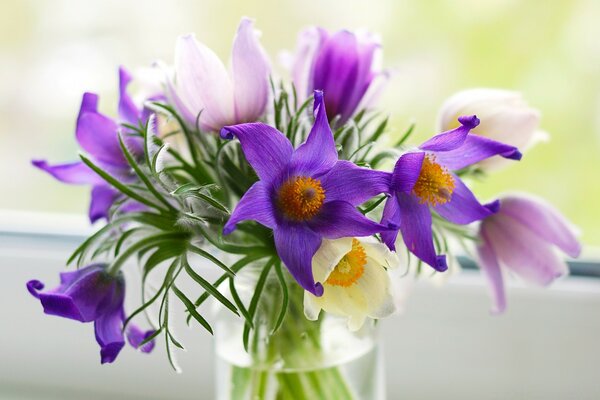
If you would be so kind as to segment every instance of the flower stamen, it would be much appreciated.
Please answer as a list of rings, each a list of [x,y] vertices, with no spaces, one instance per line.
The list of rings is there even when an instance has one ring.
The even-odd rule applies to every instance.
[[[352,248],[338,263],[330,274],[325,283],[335,286],[349,287],[355,283],[364,273],[364,268],[366,264],[366,254],[364,248],[357,239],[352,239]]]
[[[305,221],[313,217],[320,211],[325,199],[325,192],[319,180],[308,177],[301,176],[290,179],[280,187],[277,201],[280,209],[286,217],[296,221]]]
[[[419,177],[413,188],[414,194],[418,197],[421,204],[426,203],[432,206],[441,205],[447,203],[451,199],[455,186],[454,179],[448,170],[436,162],[434,156],[427,154],[423,161]]]

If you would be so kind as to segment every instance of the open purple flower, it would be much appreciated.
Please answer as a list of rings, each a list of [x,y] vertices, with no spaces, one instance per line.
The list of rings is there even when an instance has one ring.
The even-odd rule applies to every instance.
[[[96,164],[124,182],[130,182],[133,178],[130,167],[125,158],[119,145],[118,134],[121,128],[118,122],[136,126],[147,121],[150,114],[149,110],[138,108],[131,99],[126,90],[131,78],[127,71],[122,66],[119,70],[120,87],[119,112],[119,121],[114,120],[98,112],[98,95],[90,93],[84,93],[76,125],[76,138],[81,148],[87,152]],[[101,218],[108,218],[108,213],[111,206],[119,197],[119,192],[114,189],[81,161],[51,165],[46,160],[33,160],[32,164],[50,174],[59,181],[69,184],[92,185],[91,201],[89,211],[89,218],[92,223]],[[125,130],[123,139],[134,155],[142,155],[142,143],[140,138],[130,134]]]
[[[557,247],[571,257],[579,257],[581,246],[577,239],[573,228],[557,210],[542,200],[523,196],[509,196],[501,199],[499,212],[483,220],[479,229],[480,242],[477,248],[482,271],[489,283],[494,303],[492,313],[502,313],[506,307],[503,269],[510,271],[529,283],[541,286],[547,286],[557,278],[568,273],[568,268],[565,262],[557,253],[553,247]]]
[[[433,243],[431,208],[444,219],[456,224],[468,224],[494,214],[498,208],[498,201],[483,206],[457,175],[452,172],[493,156],[498,155],[508,159],[519,160],[522,154],[515,148],[468,132],[480,123],[475,115],[459,117],[460,127],[437,135],[425,142],[416,150],[402,155],[396,163],[391,181],[392,196],[387,200],[383,213],[382,223],[397,226],[399,230],[382,232],[382,240],[394,251],[398,232],[402,233],[403,240],[409,251],[438,271],[445,271],[447,267],[445,255],[436,255]]]
[[[94,322],[96,339],[101,348],[101,363],[111,363],[115,360],[125,343],[123,332],[123,323],[125,319],[124,307],[125,283],[122,276],[115,277],[107,273],[105,265],[96,264],[71,272],[60,273],[60,285],[55,289],[43,291],[44,284],[37,280],[32,280],[27,283],[27,288],[32,295],[40,300],[46,314],[58,316],[82,322]],[[130,325],[127,331],[128,340],[134,347],[138,348],[144,339],[154,331],[143,332],[137,327]],[[141,348],[142,352],[150,352],[155,345],[150,342]]]
[[[300,34],[297,53],[293,68],[293,77],[300,96],[309,96],[313,90],[323,90],[325,97],[325,101],[329,121],[339,115],[338,125],[342,125],[351,118],[360,107],[368,106],[387,80],[387,74],[381,71],[377,64],[377,54],[380,49],[379,41],[374,35],[363,32],[357,34],[344,30],[331,34],[320,28],[308,28]]]
[[[311,261],[323,238],[333,239],[352,236],[368,236],[388,228],[372,221],[361,214],[355,207],[376,195],[389,190],[390,174],[359,167],[348,161],[339,161],[333,136],[327,118],[322,92],[315,91],[315,123],[305,143],[295,150],[286,136],[274,128],[262,123],[251,123],[224,127],[221,132],[222,138],[231,139],[237,137],[247,160],[252,166],[260,179],[242,197],[224,228],[223,233],[229,235],[240,221],[254,220],[272,229],[278,254],[291,273],[301,286],[317,296],[323,295],[323,285],[314,282]]]

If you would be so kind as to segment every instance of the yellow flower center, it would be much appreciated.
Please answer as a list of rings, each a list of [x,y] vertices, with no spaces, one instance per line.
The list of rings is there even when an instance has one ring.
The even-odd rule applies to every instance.
[[[451,198],[455,185],[454,179],[447,169],[441,166],[436,162],[434,155],[426,155],[423,161],[419,177],[413,189],[414,194],[419,198],[421,204],[427,203],[432,206],[444,204],[448,202]]]
[[[321,185],[321,181],[308,177],[301,176],[290,179],[280,187],[278,195],[278,204],[280,209],[286,217],[298,221],[304,221],[309,219],[316,215],[320,210],[325,200],[325,192]]]
[[[335,267],[326,281],[326,284],[337,286],[348,287],[354,284],[364,273],[364,268],[366,264],[366,254],[364,248],[357,239],[352,239],[352,250],[346,254]]]

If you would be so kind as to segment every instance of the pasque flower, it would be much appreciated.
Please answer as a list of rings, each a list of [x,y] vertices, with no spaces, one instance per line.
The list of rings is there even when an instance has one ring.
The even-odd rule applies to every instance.
[[[76,125],[76,139],[83,150],[87,152],[96,164],[116,177],[121,180],[127,182],[132,180],[131,169],[124,156],[120,147],[118,136],[120,129],[124,134],[123,139],[130,150],[137,155],[142,154],[142,147],[141,138],[129,134],[127,129],[122,130],[119,123],[126,123],[136,126],[147,121],[150,115],[150,111],[136,105],[127,93],[127,87],[131,80],[131,75],[123,68],[119,68],[119,121],[115,120],[98,112],[98,95],[90,93],[84,93]],[[89,211],[89,217],[92,222],[104,218],[108,218],[109,209],[119,196],[119,192],[110,186],[91,169],[81,161],[50,165],[46,160],[32,160],[33,165],[45,171],[61,182],[69,184],[83,184],[92,186],[91,200]]]
[[[458,126],[457,120],[458,116],[476,114],[481,121],[480,125],[473,129],[471,133],[476,134],[517,147],[522,150],[526,149],[539,139],[544,137],[544,133],[539,130],[540,115],[539,111],[527,105],[521,94],[517,92],[499,89],[478,88],[460,91],[446,100],[440,110],[438,117],[438,128],[440,132],[452,129]],[[500,157],[492,157],[478,163],[479,167],[486,170],[494,169],[508,163]]]
[[[530,196],[514,195],[505,197],[500,200],[500,209],[498,213],[487,218],[482,221],[479,232],[480,241],[477,249],[482,271],[489,283],[494,304],[491,312],[500,313],[505,310],[506,304],[503,271],[510,271],[529,283],[541,286],[547,286],[557,278],[568,273],[568,267],[555,248],[559,249],[571,257],[579,257],[581,246],[576,237],[574,229],[556,209],[542,200]]]
[[[407,248],[420,259],[439,271],[445,271],[447,267],[445,255],[436,255],[433,243],[431,208],[444,219],[456,224],[468,224],[491,215],[497,211],[498,202],[482,205],[468,188],[454,172],[477,162],[496,155],[515,160],[519,160],[522,156],[516,147],[503,144],[481,136],[470,134],[470,130],[479,124],[478,118],[473,115],[459,117],[460,127],[437,135],[422,144],[415,150],[402,155],[395,165],[391,182],[391,196],[387,201],[383,212],[382,223],[398,226],[398,230],[382,232],[382,240],[394,251],[397,236],[399,231]]]
[[[360,108],[368,105],[378,93],[387,79],[387,74],[381,70],[378,64],[378,54],[380,47],[378,38],[374,35],[363,32],[357,34],[344,30],[331,34],[321,28],[308,28],[299,35],[298,47],[292,71],[294,83],[300,96],[309,96],[313,90],[323,90],[329,119],[339,116],[338,124],[341,125],[353,116]]]
[[[313,275],[317,281],[323,282],[324,290],[322,297],[317,297],[309,292],[305,292],[304,299],[304,309],[306,317],[310,320],[316,320],[321,310],[336,315],[347,317],[349,330],[355,331],[361,328],[367,317],[377,319],[389,316],[396,311],[396,302],[393,284],[388,270],[397,268],[399,264],[398,257],[383,244],[370,237],[364,238],[357,238],[348,237],[332,240],[324,239],[319,250],[315,253],[312,263]]]
[[[269,85],[270,63],[258,40],[251,19],[242,18],[233,45],[231,57],[231,67],[229,72],[214,52],[196,40],[192,33],[178,38],[175,53],[174,79],[168,79],[168,95],[185,120],[192,126],[196,126],[197,121],[201,130],[218,132],[225,125],[257,121],[264,113],[269,95]]]
[[[389,190],[390,174],[359,167],[348,161],[339,160],[332,132],[328,123],[322,92],[315,91],[315,122],[305,143],[294,150],[286,136],[274,128],[262,123],[251,123],[223,127],[221,136],[227,139],[238,138],[246,158],[260,179],[243,196],[224,227],[224,234],[230,234],[241,220],[254,220],[272,229],[278,254],[293,276],[303,288],[319,297],[323,292],[323,285],[314,281],[310,260],[321,244],[322,238],[332,239],[351,236],[367,236],[386,229],[386,227],[370,220],[361,214],[355,207],[376,195]]]
[[[123,323],[125,319],[125,314],[123,305],[125,292],[125,283],[122,276],[113,276],[107,273],[105,265],[96,264],[71,272],[60,273],[60,285],[55,289],[43,291],[44,286],[39,280],[32,280],[27,283],[27,288],[32,295],[40,300],[46,314],[58,316],[82,322],[94,322],[96,339],[100,347],[101,363],[110,363],[114,361],[125,344],[123,332]],[[128,339],[131,345],[138,348],[144,339],[151,335],[153,331],[144,332],[133,325],[129,325],[127,331]],[[140,349],[144,352],[150,352],[154,346],[154,342],[149,342]]]

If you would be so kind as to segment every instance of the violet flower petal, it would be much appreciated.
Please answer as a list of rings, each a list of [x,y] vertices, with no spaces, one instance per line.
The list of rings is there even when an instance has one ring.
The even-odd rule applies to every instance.
[[[116,358],[125,344],[122,329],[124,318],[122,307],[120,308],[116,308],[105,313],[97,318],[94,326],[96,339],[101,348],[101,363],[112,363]]]
[[[319,213],[312,219],[307,222],[308,226],[320,235],[328,239],[335,239],[345,237],[360,236],[369,236],[388,229],[388,227],[375,222],[366,217],[361,213],[351,204],[344,201],[337,200],[324,203]]]
[[[122,167],[127,167],[128,165],[124,157],[120,147],[117,134],[119,127],[113,120],[99,113],[86,112],[82,114],[78,120],[76,132],[76,136],[80,146],[96,160],[115,166]]]
[[[493,301],[493,306],[491,312],[495,314],[503,313],[506,308],[506,298],[503,275],[496,255],[494,251],[492,243],[484,236],[481,243],[477,246],[477,250],[480,262],[480,267],[489,285]]]
[[[283,133],[272,127],[263,123],[246,123],[237,125],[223,127],[221,131],[221,137],[225,139],[231,139],[235,136],[239,140],[246,159],[254,169],[260,179],[268,185],[280,176],[289,163],[292,156],[293,150],[292,146],[290,142]]]
[[[501,200],[501,212],[526,226],[537,235],[547,241],[556,245],[572,258],[578,257],[581,251],[581,245],[577,239],[574,230],[565,218],[553,207],[547,203],[539,199],[535,201],[526,198],[511,196]]]
[[[269,190],[262,181],[258,181],[245,193],[236,206],[229,219],[223,229],[223,234],[228,236],[236,227],[237,223],[246,220],[253,220],[272,229],[276,226],[273,205],[269,194]]]
[[[398,160],[395,165],[391,182],[392,188],[397,191],[408,193],[412,192],[414,186],[420,175],[423,161],[425,156],[425,152],[411,152],[402,155]]]
[[[378,194],[389,192],[391,177],[390,173],[360,167],[349,161],[342,160],[338,162],[324,175],[320,179],[322,186],[325,191],[326,201],[342,200],[356,206],[365,202]]]
[[[387,199],[382,214],[382,218],[381,222],[383,225],[392,226],[396,228],[390,230],[381,232],[381,236],[382,240],[388,247],[391,251],[396,251],[396,247],[395,245],[399,231],[400,223],[400,209],[395,195],[394,194],[389,198]]]
[[[483,233],[493,245],[495,251],[500,262],[527,282],[541,286],[547,286],[557,278],[568,273],[568,268],[565,262],[561,259],[548,242],[541,238],[526,226],[511,218],[503,218],[497,215],[485,220],[481,228]]]
[[[474,115],[470,116],[462,116],[457,119],[462,125],[452,130],[441,133],[424,142],[419,148],[423,150],[435,152],[441,152],[448,151],[460,148],[464,143],[468,136],[471,129],[475,128],[480,122],[478,118]]]
[[[444,204],[438,205],[433,207],[437,213],[450,222],[463,225],[477,221],[487,217],[498,211],[498,202],[493,202],[488,205],[481,205],[471,191],[462,181],[458,176],[452,174],[454,181],[455,187],[452,193],[450,201]]]
[[[274,239],[277,252],[281,259],[297,282],[306,290],[312,293],[316,296],[321,296],[324,290],[321,283],[315,283],[312,271],[312,258],[320,246],[321,242],[321,237],[304,226],[297,224],[283,224],[274,229]]]
[[[475,134],[469,134],[462,146],[454,150],[436,153],[436,161],[450,170],[458,170],[466,167],[496,155],[509,159],[517,161],[521,159],[522,155],[516,147],[495,141],[485,137]]]
[[[253,21],[247,18],[243,18],[238,28],[237,34],[234,40],[232,51],[232,73],[234,93],[235,113],[235,122],[253,122],[260,118],[266,107],[269,96],[269,81],[270,67],[268,59],[258,40],[253,25]]]
[[[130,345],[136,349],[140,349],[143,353],[150,353],[154,349],[156,341],[152,340],[140,347],[141,343],[156,332],[155,330],[142,331],[136,324],[130,323],[127,327],[126,331],[127,339]]]
[[[319,91],[314,91],[314,98],[315,122],[305,142],[294,151],[291,160],[291,169],[295,175],[303,175],[316,176],[327,171],[334,166],[338,159],[337,151],[333,135],[328,121],[323,98],[323,93]]]
[[[396,193],[396,197],[400,213],[400,230],[402,234],[403,240],[407,248],[420,259],[428,264],[438,271],[442,272],[448,269],[445,255],[436,255],[433,243],[432,234],[432,219],[428,204],[419,204],[419,201],[413,196],[402,193]]]
[[[91,222],[93,223],[98,220],[104,218],[108,219],[110,208],[121,194],[118,191],[107,185],[97,185],[92,188],[91,195],[91,200],[88,214]]]
[[[122,65],[119,69],[119,98],[118,111],[121,122],[125,122],[131,125],[137,126],[139,123],[141,113],[127,92],[127,87],[132,79],[130,74]]]
[[[32,164],[36,167],[48,173],[58,180],[65,183],[72,184],[98,184],[104,182],[97,174],[81,161],[61,164],[50,165],[44,160],[32,160]]]

